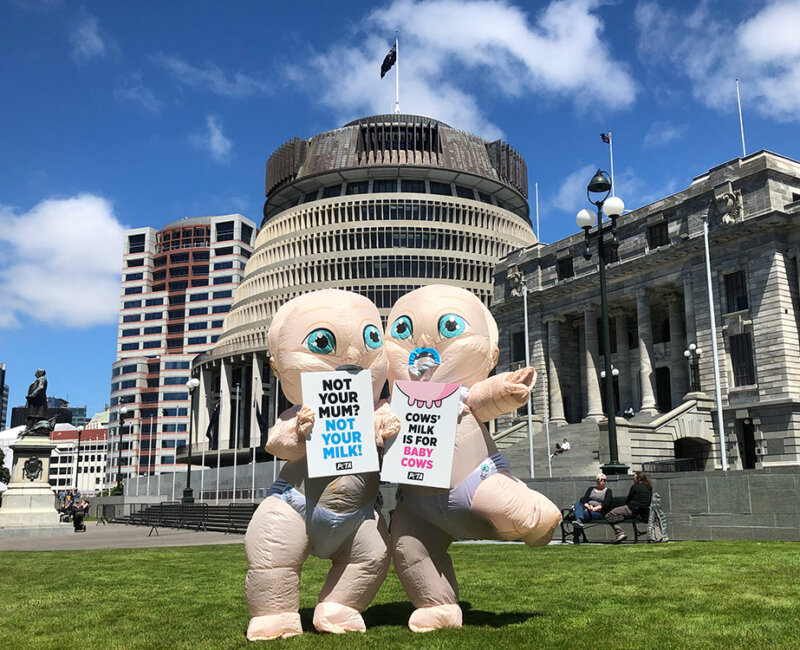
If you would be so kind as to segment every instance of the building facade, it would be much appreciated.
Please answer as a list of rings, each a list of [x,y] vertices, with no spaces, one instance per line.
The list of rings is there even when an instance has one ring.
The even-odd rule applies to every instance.
[[[106,470],[106,485],[112,485],[117,479],[120,436],[120,407],[126,403],[129,409],[122,438],[122,477],[174,470],[178,451],[187,441],[189,397],[186,387],[192,358],[214,346],[222,330],[223,320],[230,309],[234,292],[241,281],[245,265],[252,253],[256,232],[256,224],[238,213],[220,216],[189,218],[167,224],[161,230],[142,228],[127,231],[125,237],[116,361],[112,364],[109,419],[109,465]]]
[[[220,434],[215,438],[226,452],[221,463],[230,462],[233,448],[263,447],[266,424],[282,406],[271,398],[277,391],[267,363],[267,331],[276,308],[297,295],[322,288],[341,288],[368,296],[385,316],[398,297],[425,284],[448,283],[468,288],[488,304],[491,298],[493,269],[498,260],[513,250],[533,245],[536,241],[528,216],[526,162],[512,147],[501,141],[489,142],[430,118],[410,115],[380,115],[364,118],[306,140],[295,138],[278,148],[267,161],[264,215],[255,248],[216,346],[195,360],[194,369],[201,381],[197,430],[204,431],[213,418]],[[216,401],[202,396],[220,395],[218,416],[214,416]]]
[[[0,431],[5,429],[7,420],[8,410],[9,386],[5,383],[6,367],[5,363],[0,362]]]
[[[65,425],[57,425],[50,438],[57,446],[51,453],[50,473],[49,481],[54,491],[59,492],[64,489],[73,489],[77,487],[84,495],[98,494],[103,487],[106,468],[107,450],[107,431],[103,429],[80,429]]]
[[[523,302],[514,286],[523,281],[528,288],[529,339],[533,365],[541,371],[534,398],[537,423],[534,447],[537,472],[547,471],[549,454],[542,425],[546,418],[553,442],[568,436],[572,450],[551,460],[555,475],[595,472],[599,464],[609,460],[604,418],[603,354],[609,353],[619,375],[614,377],[615,411],[619,416],[630,407],[636,413],[632,419],[617,418],[620,460],[636,469],[648,462],[653,467],[682,460],[695,469],[720,468],[722,459],[716,415],[712,335],[717,341],[725,448],[728,464],[734,470],[800,464],[800,305],[800,163],[764,150],[719,166],[698,177],[685,190],[626,214],[617,220],[618,248],[607,233],[605,241],[610,319],[610,351],[602,350],[597,240],[593,235],[587,260],[584,234],[511,254],[496,267],[493,309],[501,330],[500,371],[524,363]],[[716,329],[712,332],[703,230],[708,223],[711,278]],[[689,351],[692,343],[703,352],[698,359]],[[521,421],[522,414],[503,423],[510,426]]]

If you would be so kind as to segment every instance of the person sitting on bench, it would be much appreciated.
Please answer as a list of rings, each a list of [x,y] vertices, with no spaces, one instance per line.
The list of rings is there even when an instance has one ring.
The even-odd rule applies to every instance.
[[[633,475],[634,484],[630,488],[625,504],[612,509],[604,518],[611,523],[615,533],[614,543],[618,544],[628,538],[619,524],[624,518],[632,518],[649,511],[653,491],[652,484],[644,471],[637,471]]]
[[[587,523],[591,521],[600,519],[610,510],[612,501],[612,493],[611,489],[606,487],[607,478],[605,474],[601,473],[596,476],[596,486],[588,488],[585,494],[579,501],[574,504],[575,521],[573,525],[573,543],[577,544],[580,540],[582,523]]]

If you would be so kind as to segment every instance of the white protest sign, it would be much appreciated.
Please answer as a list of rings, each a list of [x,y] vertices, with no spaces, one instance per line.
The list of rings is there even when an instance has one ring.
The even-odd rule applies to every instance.
[[[383,460],[381,480],[385,481],[449,489],[460,398],[460,384],[396,381],[392,393],[391,410],[401,421],[401,429],[398,435],[388,441]]]
[[[314,411],[314,424],[306,440],[306,448],[309,478],[379,471],[379,463],[374,434],[374,412],[371,374],[368,369],[355,374],[345,371],[306,373],[301,375],[303,403]]]

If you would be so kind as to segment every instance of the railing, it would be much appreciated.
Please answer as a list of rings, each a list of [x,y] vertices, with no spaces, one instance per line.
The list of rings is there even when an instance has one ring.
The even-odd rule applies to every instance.
[[[704,468],[703,463],[694,458],[674,458],[648,462],[642,464],[643,471],[652,473],[659,472],[672,472],[695,471],[702,471]]]

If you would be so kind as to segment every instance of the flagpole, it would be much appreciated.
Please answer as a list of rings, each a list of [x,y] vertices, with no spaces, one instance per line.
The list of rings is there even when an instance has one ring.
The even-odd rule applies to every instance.
[[[745,138],[744,134],[742,113],[739,86],[739,81],[737,77],[736,81],[736,85],[737,99],[740,127],[742,146],[743,157],[746,157]]]
[[[256,448],[255,439],[256,437],[253,432],[252,419],[251,420],[251,425],[250,429],[252,453],[252,460],[251,467],[252,465],[251,476],[251,503],[254,503],[255,499],[255,482],[256,460]],[[258,422],[255,423],[259,428],[260,432],[260,427]]]
[[[400,114],[399,97],[399,37],[396,31],[396,41],[395,45],[396,61],[395,65],[396,77],[396,95],[395,110],[395,114]]]
[[[613,142],[612,133],[609,129],[608,134],[609,141],[610,161],[611,189],[611,195],[615,196],[614,172],[613,155]]]
[[[539,214],[539,210],[538,187],[538,181],[535,184],[535,198],[536,220],[536,233],[537,241],[540,241]]]
[[[280,382],[277,376],[275,382],[274,405],[274,422],[273,426],[277,425],[279,414],[279,402]],[[273,483],[277,480],[278,470],[278,458],[273,455]]]

